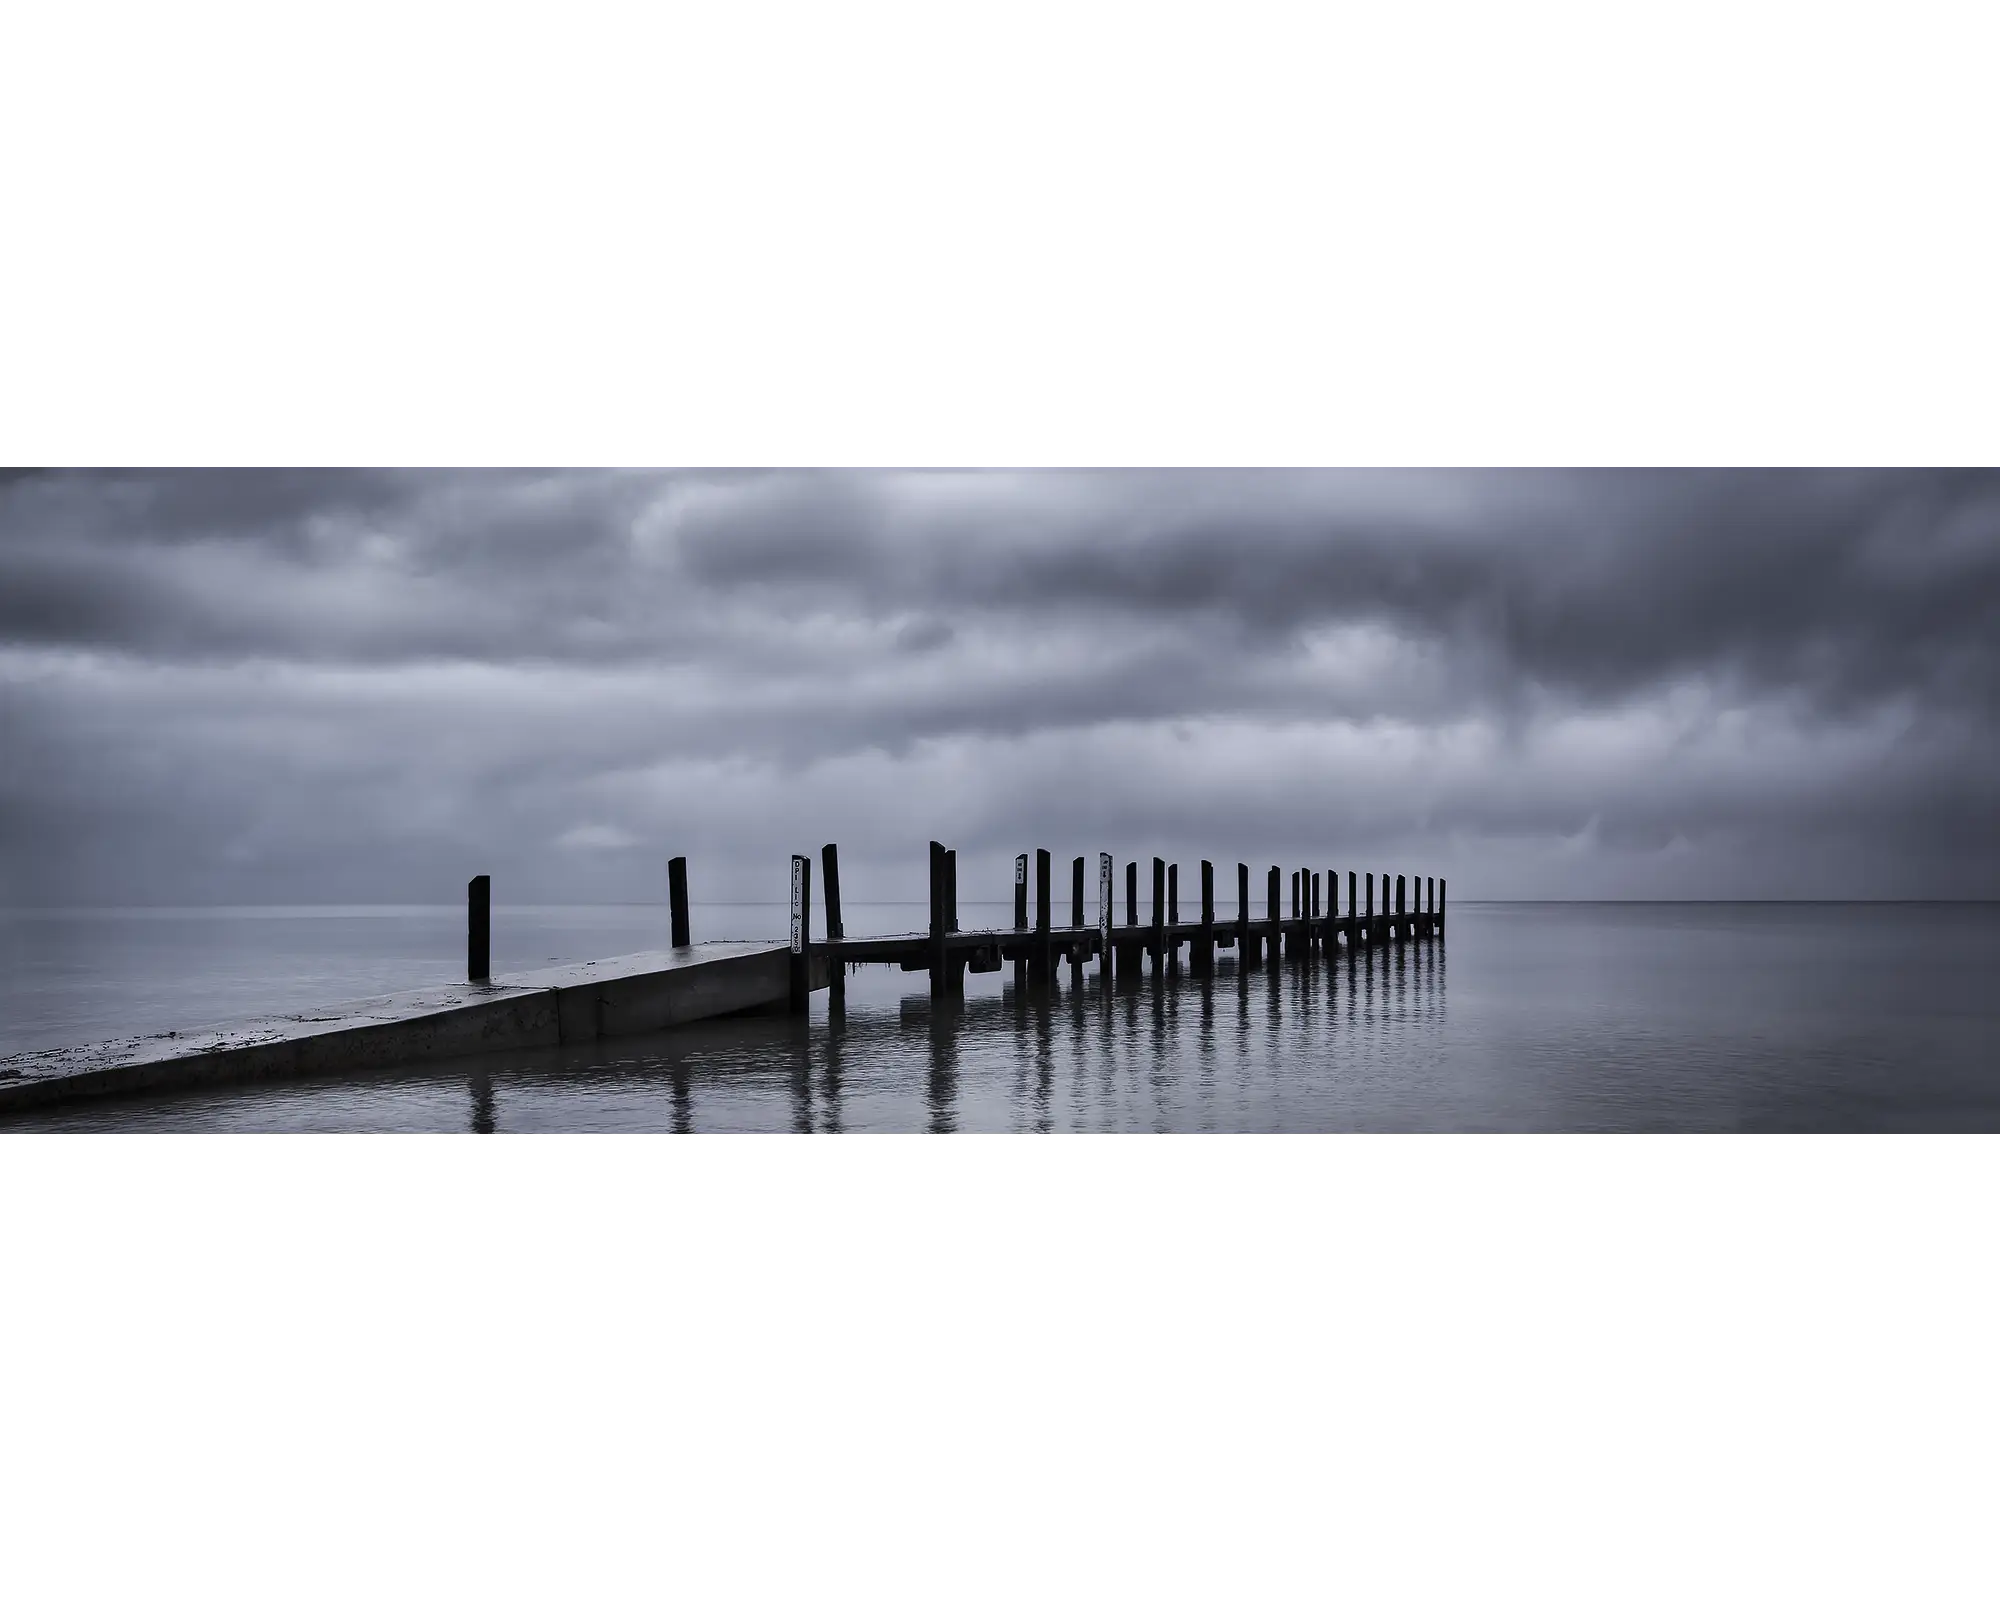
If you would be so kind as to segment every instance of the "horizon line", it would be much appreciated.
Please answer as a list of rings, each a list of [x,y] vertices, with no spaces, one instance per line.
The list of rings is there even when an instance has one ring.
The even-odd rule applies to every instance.
[[[2000,897],[1796,897],[1490,897],[1461,899],[1460,906],[1481,905],[2000,905]],[[171,902],[0,902],[0,912],[33,911],[176,911],[380,908],[462,910],[463,900],[361,900],[357,901],[297,900],[289,901]],[[492,909],[583,909],[648,908],[669,909],[667,899],[649,900],[494,900]],[[759,900],[690,900],[690,906],[725,908],[786,908],[789,898]],[[844,898],[848,906],[927,906],[928,899]],[[961,899],[958,904],[1012,906],[1012,898]],[[1151,905],[1149,894],[1136,903]]]

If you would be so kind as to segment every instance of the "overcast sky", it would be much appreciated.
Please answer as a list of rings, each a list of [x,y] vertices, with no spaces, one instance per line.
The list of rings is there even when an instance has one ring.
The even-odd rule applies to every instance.
[[[964,898],[1004,898],[1017,849],[1197,860],[1291,865],[1446,874],[1454,898],[2000,896],[2000,473],[1448,472],[194,472],[5,475],[0,498],[0,899],[21,904],[456,901],[472,872],[493,872],[496,900],[658,900],[668,855],[689,855],[696,899],[781,899],[790,851],[840,843],[846,898],[921,898],[927,839],[958,847]]]

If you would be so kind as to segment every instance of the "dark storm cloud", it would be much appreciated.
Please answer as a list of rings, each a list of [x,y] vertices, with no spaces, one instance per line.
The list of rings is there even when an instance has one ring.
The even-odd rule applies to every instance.
[[[550,893],[653,893],[647,864],[663,845],[709,852],[721,877],[830,834],[902,874],[934,833],[999,862],[1026,843],[1177,853],[1396,850],[1443,862],[1471,892],[1929,893],[2000,890],[1992,817],[2000,795],[2000,475],[1988,473],[1162,473],[34,473],[0,481],[1,893],[38,897],[404,897],[498,854]]]

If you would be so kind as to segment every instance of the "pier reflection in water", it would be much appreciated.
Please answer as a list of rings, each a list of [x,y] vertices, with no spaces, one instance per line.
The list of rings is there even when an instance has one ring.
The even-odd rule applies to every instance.
[[[1466,906],[1456,909],[1450,936],[1338,959],[1242,966],[1225,951],[1211,979],[1181,967],[1106,991],[1094,964],[1042,993],[1016,988],[1009,973],[975,974],[964,996],[930,997],[923,976],[869,968],[849,976],[843,1006],[819,993],[810,1016],[724,1019],[651,1038],[504,1055],[427,1070],[294,1080],[81,1103],[13,1118],[0,1132],[39,1128],[567,1131],[1214,1131],[1958,1128],[2000,1130],[2000,1080],[1991,1067],[2000,1030],[2000,908],[1981,906]]]
[[[664,1128],[673,1131],[872,1131],[995,1132],[1272,1130],[1396,1123],[1401,1090],[1434,1076],[1444,1017],[1444,946],[1430,942],[1349,962],[1269,963],[1246,971],[1225,956],[1212,979],[1175,967],[1162,979],[1117,983],[1108,993],[1096,971],[1064,968],[1056,986],[1040,991],[997,976],[993,991],[935,998],[857,973],[848,983],[844,1003],[821,1000],[812,1019],[736,1019],[645,1040],[492,1058],[466,1074],[474,1130],[568,1127]],[[1402,1115],[1414,1119],[1421,1090]]]

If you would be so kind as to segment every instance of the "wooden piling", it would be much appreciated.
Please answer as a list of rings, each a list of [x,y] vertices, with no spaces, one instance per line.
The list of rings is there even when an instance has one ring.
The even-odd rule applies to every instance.
[[[828,843],[822,847],[822,875],[826,939],[837,944],[845,935],[841,908],[837,850],[836,844]],[[844,982],[846,965],[836,947],[829,955],[829,974],[830,1002],[837,1004],[844,1000]]]
[[[1248,929],[1250,917],[1249,884],[1249,870],[1246,863],[1238,862],[1238,891],[1237,944],[1239,967],[1255,966],[1256,955]]]
[[[1351,870],[1347,876],[1348,881],[1347,916],[1354,925],[1350,930],[1349,945],[1349,953],[1352,953],[1361,941],[1360,924],[1355,920],[1358,916],[1357,885],[1357,874]]]
[[[928,929],[928,966],[930,981],[930,991],[934,1001],[941,998],[947,991],[946,960],[945,850],[940,842],[933,840],[930,844],[929,885],[930,895]]]
[[[1374,873],[1369,871],[1366,875],[1366,903],[1365,922],[1366,936],[1371,947],[1376,943]]]
[[[945,852],[946,923],[948,931],[953,934],[960,930],[957,877],[956,873],[957,861],[956,852],[954,848]],[[948,950],[946,967],[947,987],[954,994],[963,994],[967,955],[958,950]]]
[[[1151,936],[1151,951],[1155,979],[1160,978],[1165,972],[1165,939],[1166,865],[1163,858],[1154,857],[1152,865]]]
[[[1410,925],[1407,919],[1405,900],[1405,876],[1399,873],[1396,878],[1396,914],[1398,926],[1398,938],[1408,937]]]
[[[1072,928],[1080,932],[1085,927],[1084,912],[1085,907],[1084,894],[1086,857],[1078,856],[1073,860],[1072,885]],[[1073,972],[1080,972],[1084,960],[1083,941],[1079,937],[1072,940],[1069,962]]]
[[[1438,929],[1441,935],[1444,929],[1445,923],[1447,884],[1445,878],[1439,878],[1438,883]]]
[[[1214,870],[1212,861],[1204,860],[1200,863],[1202,904],[1201,919],[1201,935],[1195,947],[1195,962],[1198,970],[1205,974],[1213,974],[1215,944],[1214,937]]]
[[[1100,986],[1108,991],[1113,973],[1113,958],[1111,931],[1114,894],[1114,865],[1112,856],[1107,852],[1099,852],[1098,912],[1098,951]]]
[[[1023,933],[1028,929],[1027,874],[1028,858],[1025,853],[1017,854],[1014,899],[1014,928]],[[1013,975],[1018,992],[1025,983],[1027,967],[1025,958],[1017,955],[1013,962]]]
[[[1273,865],[1268,869],[1267,882],[1267,916],[1270,926],[1267,936],[1269,940],[1269,957],[1275,964],[1282,956],[1280,929],[1281,925],[1280,908],[1281,874],[1279,866]]]
[[[467,972],[470,983],[484,984],[490,982],[490,875],[480,874],[468,882]]]
[[[682,949],[691,947],[691,937],[687,893],[686,858],[677,856],[668,862],[671,941],[673,948]]]
[[[1052,917],[1051,858],[1049,850],[1039,848],[1036,852],[1036,931],[1038,935],[1034,963],[1034,981],[1043,985],[1050,983],[1054,975]]]
[[[811,989],[810,918],[810,887],[811,863],[808,857],[794,853],[791,859],[791,919],[789,997],[789,1011],[794,1014],[804,1014],[809,1010]]]

